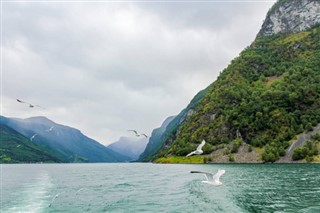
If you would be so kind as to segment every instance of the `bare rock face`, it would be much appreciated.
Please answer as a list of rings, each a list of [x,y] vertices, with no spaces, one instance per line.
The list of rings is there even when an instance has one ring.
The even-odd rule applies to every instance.
[[[268,13],[265,21],[262,26],[262,28],[258,34],[258,36],[268,36],[273,34],[284,33],[294,33],[302,31],[307,29],[315,25],[320,22],[320,0],[279,0]]]

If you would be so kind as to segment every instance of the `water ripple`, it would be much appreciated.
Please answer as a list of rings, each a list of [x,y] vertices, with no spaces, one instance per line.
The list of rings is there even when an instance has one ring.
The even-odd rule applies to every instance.
[[[267,212],[284,212],[313,213],[320,212],[320,165],[236,165],[169,165],[147,164],[52,164],[48,165],[3,165],[3,212],[22,212],[29,209],[29,212],[117,212],[173,212],[177,213],[196,212],[235,212],[240,213]],[[212,186],[202,183],[203,175],[195,175],[188,173],[193,170],[215,172],[220,168],[226,170],[226,174],[220,178],[224,185],[219,187]],[[56,194],[60,194],[50,207],[50,203]]]

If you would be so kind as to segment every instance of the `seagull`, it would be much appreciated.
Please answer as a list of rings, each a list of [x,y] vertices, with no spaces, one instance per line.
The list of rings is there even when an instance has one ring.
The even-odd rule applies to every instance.
[[[135,130],[127,130],[133,132],[137,135],[139,135],[137,131]]]
[[[38,134],[34,134],[30,139],[30,141],[34,141],[33,140],[37,135]]]
[[[141,136],[145,136],[143,137],[147,138],[149,137],[147,135],[143,133],[143,134],[139,135]]]
[[[20,145],[20,144],[16,146],[18,147],[22,146]]]
[[[197,171],[192,171],[189,173],[200,173],[204,174],[207,180],[206,181],[202,181],[203,183],[207,183],[208,184],[217,186],[222,185],[223,185],[223,183],[219,181],[220,177],[224,174],[225,174],[225,170],[220,170],[220,168],[216,174],[214,174],[205,172]]]
[[[135,130],[127,130],[133,132],[134,132],[137,137],[140,137],[140,134]]]
[[[55,200],[57,197],[58,199],[59,193],[55,195],[52,200],[50,204],[49,205],[50,208],[51,206]]]
[[[54,126],[51,127],[45,131],[50,132],[54,129]]]
[[[17,100],[17,102],[29,105],[30,108],[34,108],[35,106],[40,108],[44,109],[44,108],[38,105],[34,105],[30,103],[23,101],[19,99],[15,99]]]
[[[188,157],[192,155],[201,155],[203,153],[202,148],[205,144],[206,143],[204,139],[199,146],[198,146],[196,150],[188,154],[186,157]]]

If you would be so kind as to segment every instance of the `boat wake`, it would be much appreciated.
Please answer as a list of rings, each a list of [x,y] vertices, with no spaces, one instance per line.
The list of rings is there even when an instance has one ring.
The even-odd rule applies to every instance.
[[[23,185],[18,192],[14,192],[12,197],[15,197],[9,203],[4,205],[1,212],[6,213],[13,213],[17,212],[22,213],[38,213],[43,212],[48,205],[48,201],[51,197],[50,196],[49,191],[52,185],[49,175],[46,173],[42,173],[34,179],[31,183],[29,182]]]

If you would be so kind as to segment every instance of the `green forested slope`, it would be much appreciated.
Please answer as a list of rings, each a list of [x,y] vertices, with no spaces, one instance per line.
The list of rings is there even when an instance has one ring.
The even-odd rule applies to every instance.
[[[38,145],[33,143],[27,138],[6,125],[0,124],[0,134],[1,132],[0,141],[0,163],[26,163],[49,162],[62,162],[62,160],[44,148]]]
[[[204,154],[208,154],[215,150],[223,144],[231,144],[236,139],[256,147],[264,147],[262,157],[264,161],[274,161],[284,154],[290,140],[299,133],[310,130],[320,122],[320,26],[318,25],[311,29],[294,34],[283,35],[279,34],[265,37],[259,37],[235,59],[231,63],[221,74],[217,80],[209,88],[192,115],[180,126],[174,140],[168,144],[169,138],[165,142],[167,146],[163,147],[158,157],[183,156],[195,149],[203,138],[208,142],[204,148]]]

